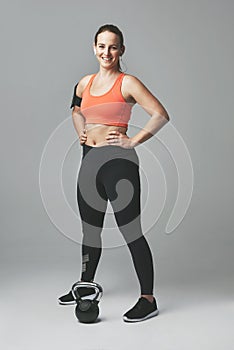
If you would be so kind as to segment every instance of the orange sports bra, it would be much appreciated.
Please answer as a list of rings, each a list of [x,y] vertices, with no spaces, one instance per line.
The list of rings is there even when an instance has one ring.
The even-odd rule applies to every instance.
[[[81,101],[80,110],[85,119],[86,124],[90,123],[94,123],[110,125],[128,127],[128,123],[131,116],[132,104],[126,102],[121,92],[121,86],[122,80],[125,74],[121,73],[117,78],[114,84],[110,90],[104,94],[99,96],[94,96],[90,94],[90,88],[94,78],[95,78],[96,74],[93,74],[83,92]]]

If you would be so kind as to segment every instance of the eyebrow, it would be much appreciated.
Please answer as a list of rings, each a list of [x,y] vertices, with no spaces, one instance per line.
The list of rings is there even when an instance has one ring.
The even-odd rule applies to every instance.
[[[112,44],[109,46],[118,46],[118,44]],[[106,45],[103,43],[98,43],[98,45]]]

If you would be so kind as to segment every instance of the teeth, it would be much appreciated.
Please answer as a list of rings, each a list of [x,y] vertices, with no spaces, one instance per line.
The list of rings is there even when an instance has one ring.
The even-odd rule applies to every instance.
[[[110,58],[103,58],[103,60],[110,61],[112,59]]]

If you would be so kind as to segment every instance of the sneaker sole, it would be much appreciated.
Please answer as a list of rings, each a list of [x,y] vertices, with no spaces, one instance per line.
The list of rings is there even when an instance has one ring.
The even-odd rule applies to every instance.
[[[123,320],[126,322],[138,322],[143,321],[147,319],[151,318],[158,315],[159,314],[159,310],[156,310],[146,316],[142,318],[129,319],[127,316],[123,316]]]
[[[62,302],[62,301],[58,299],[59,304],[62,305],[75,305],[76,303],[76,301],[75,300],[68,302]],[[97,294],[92,294],[90,295],[84,296],[83,295],[82,300],[86,300],[91,298],[92,300],[96,295]]]
[[[58,299],[58,303],[61,305],[75,305],[76,304],[75,300],[73,301],[67,302],[63,302],[59,300]]]

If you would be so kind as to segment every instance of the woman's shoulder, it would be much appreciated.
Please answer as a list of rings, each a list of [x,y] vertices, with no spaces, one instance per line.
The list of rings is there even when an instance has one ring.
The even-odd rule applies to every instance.
[[[137,77],[133,75],[129,74],[125,74],[123,81],[124,86],[127,91],[132,91],[134,89],[141,89],[144,85],[142,81]]]
[[[140,79],[133,75],[124,73],[124,82],[130,86],[134,85],[135,84],[141,84],[142,82],[141,83]]]
[[[81,78],[80,79],[78,83],[77,82],[76,91],[76,95],[81,97],[85,88],[87,85],[90,79],[93,75],[94,74],[90,74],[86,75]]]

